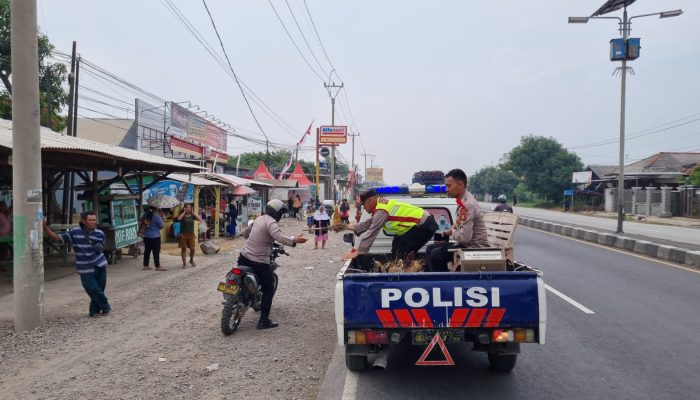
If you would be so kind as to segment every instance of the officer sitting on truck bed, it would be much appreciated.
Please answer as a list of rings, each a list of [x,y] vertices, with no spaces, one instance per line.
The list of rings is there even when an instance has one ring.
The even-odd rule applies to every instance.
[[[373,215],[367,220],[358,224],[348,224],[347,229],[352,230],[358,235],[363,234],[357,249],[344,255],[343,259],[353,259],[359,256],[364,256],[356,261],[357,266],[364,269],[371,268],[371,257],[365,256],[382,228],[387,236],[394,235],[391,252],[394,258],[412,258],[434,235],[439,227],[431,214],[419,207],[406,203],[381,197],[374,189],[369,189],[360,196],[361,203],[365,210]]]
[[[467,176],[461,169],[454,169],[445,174],[445,183],[448,196],[455,198],[458,206],[456,220],[452,228],[446,231],[441,232],[443,236],[450,237],[457,243],[434,243],[426,248],[427,270],[433,272],[448,272],[448,263],[452,261],[453,255],[448,249],[461,248],[481,248],[490,247],[483,218],[484,214],[473,195],[466,190]]]

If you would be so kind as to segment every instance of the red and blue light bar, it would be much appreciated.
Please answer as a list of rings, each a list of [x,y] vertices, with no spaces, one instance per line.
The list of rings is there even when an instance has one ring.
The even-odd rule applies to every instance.
[[[416,191],[413,187],[409,188],[409,186],[382,186],[373,188],[378,194],[383,195],[403,195],[423,193],[428,194],[438,194],[447,193],[446,185],[425,185],[423,191]]]

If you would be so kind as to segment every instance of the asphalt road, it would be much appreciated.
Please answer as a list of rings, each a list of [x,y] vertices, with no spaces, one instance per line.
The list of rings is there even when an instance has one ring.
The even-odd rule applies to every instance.
[[[501,374],[490,372],[485,354],[468,352],[462,347],[449,347],[456,364],[452,367],[417,367],[413,365],[421,354],[421,349],[409,345],[393,349],[386,370],[348,373],[337,365],[330,368],[346,378],[338,382],[344,392],[327,397],[353,399],[443,399],[447,398],[490,399],[697,399],[700,395],[700,311],[700,273],[528,229],[522,227],[516,235],[516,258],[543,269],[546,284],[594,312],[588,314],[547,290],[548,314],[546,345],[524,345],[513,373]],[[344,360],[340,357],[335,357],[336,364]]]
[[[657,238],[667,242],[675,243],[681,246],[685,245],[700,246],[700,229],[689,227],[672,226],[635,222],[625,221],[623,227],[625,234],[642,236],[653,241]],[[564,224],[588,227],[595,230],[611,232],[616,232],[617,220],[612,218],[597,217],[533,208],[517,207],[513,209],[515,213],[522,216]],[[486,209],[496,206],[492,203],[481,203],[479,204]]]

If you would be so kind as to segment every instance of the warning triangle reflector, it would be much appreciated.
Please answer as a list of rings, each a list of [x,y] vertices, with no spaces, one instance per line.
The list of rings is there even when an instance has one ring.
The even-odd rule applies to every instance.
[[[444,343],[438,331],[424,352],[416,363],[415,366],[454,366],[455,364]],[[428,356],[434,348],[436,344],[438,344],[446,360],[432,360],[430,361],[426,360]]]

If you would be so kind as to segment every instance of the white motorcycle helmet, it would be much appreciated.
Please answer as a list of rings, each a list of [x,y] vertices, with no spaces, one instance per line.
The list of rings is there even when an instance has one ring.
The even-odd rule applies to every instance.
[[[506,203],[507,197],[504,195],[502,194],[498,196],[498,201],[502,203]]]
[[[266,204],[265,213],[269,215],[279,222],[283,214],[288,212],[288,208],[285,203],[278,199],[273,199]]]

